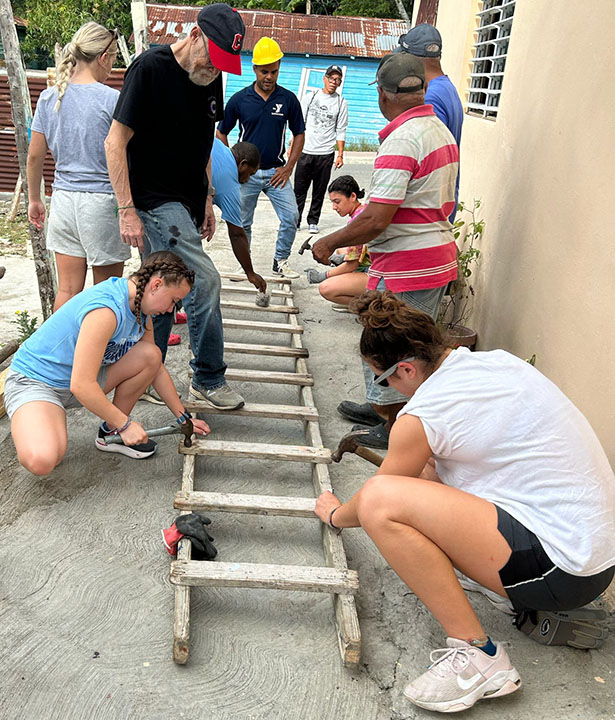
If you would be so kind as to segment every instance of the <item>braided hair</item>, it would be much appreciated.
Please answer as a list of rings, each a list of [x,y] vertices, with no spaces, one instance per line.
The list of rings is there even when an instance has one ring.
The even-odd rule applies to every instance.
[[[362,199],[365,195],[365,190],[360,188],[356,180],[350,175],[344,175],[338,177],[329,184],[328,191],[329,193],[333,192],[337,192],[348,198],[354,193],[358,199]]]
[[[81,26],[74,35],[71,41],[63,48],[61,60],[57,67],[56,82],[58,97],[54,110],[59,111],[62,100],[74,69],[79,61],[91,64],[102,52],[117,52],[117,42],[114,38],[114,33],[108,30],[94,21],[90,21]]]
[[[192,288],[195,276],[194,271],[188,269],[183,260],[177,255],[169,251],[160,251],[150,254],[142,264],[139,270],[130,276],[137,288],[134,304],[135,308],[135,313],[140,329],[142,329],[141,303],[146,286],[152,276],[157,275],[164,280],[165,285],[179,285],[184,278]]]
[[[382,292],[374,290],[366,292],[352,300],[349,306],[352,311],[358,314],[358,321],[364,326],[360,341],[360,352],[364,358],[371,361],[378,368],[384,370],[406,357],[413,356],[422,361],[428,369],[433,369],[448,346],[435,322],[429,315],[410,306],[395,297],[391,290]]]

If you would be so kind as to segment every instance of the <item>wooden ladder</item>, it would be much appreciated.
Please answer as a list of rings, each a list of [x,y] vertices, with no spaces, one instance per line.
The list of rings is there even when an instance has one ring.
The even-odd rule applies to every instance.
[[[264,322],[223,319],[223,327],[284,333],[290,337],[290,346],[224,342],[225,351],[263,356],[291,357],[295,359],[295,373],[228,369],[226,379],[300,386],[300,406],[247,403],[237,411],[217,411],[204,402],[190,399],[185,405],[187,411],[300,421],[304,424],[305,446],[297,446],[196,439],[188,449],[180,440],[179,452],[184,454],[181,491],[175,496],[174,507],[183,513],[209,511],[310,518],[320,522],[314,513],[315,497],[302,498],[194,491],[195,455],[257,458],[311,463],[313,490],[316,497],[331,487],[328,465],[331,461],[330,451],[323,446],[312,390],[313,380],[307,369],[308,350],[302,346],[302,329],[297,320],[298,309],[294,304],[290,280],[278,277],[266,277],[268,284],[277,284],[278,288],[271,291],[272,298],[280,298],[282,303],[263,308],[249,302],[221,301],[221,307],[284,315],[287,322]],[[190,630],[190,590],[191,586],[238,587],[327,592],[332,595],[339,648],[344,666],[357,668],[360,657],[361,638],[354,596],[359,586],[357,572],[349,570],[341,536],[321,522],[325,567],[267,564],[191,561],[191,542],[185,538],[180,542],[176,560],[171,562],[170,581],[175,587],[175,604],[173,634],[173,656],[176,663],[186,664],[189,654]],[[257,289],[245,284],[222,285],[222,290],[254,297]],[[223,279],[246,279],[241,274],[221,273]]]

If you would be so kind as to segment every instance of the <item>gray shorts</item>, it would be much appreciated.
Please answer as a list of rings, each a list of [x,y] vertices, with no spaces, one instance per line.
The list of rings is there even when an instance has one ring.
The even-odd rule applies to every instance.
[[[127,261],[131,256],[131,247],[121,242],[119,223],[116,213],[116,199],[114,194],[86,192],[75,192],[63,190],[54,190],[52,194],[47,235],[47,248],[52,251],[72,257],[86,258],[87,264],[91,266],[102,266]]]
[[[447,285],[438,288],[394,293],[395,297],[414,308],[427,313],[436,321],[439,309]],[[363,359],[362,361],[366,390],[366,398],[369,403],[376,405],[391,405],[408,402],[408,397],[403,395],[392,387],[384,387],[373,384],[374,373]],[[380,292],[385,290],[384,280],[380,279],[377,288]]]
[[[10,420],[17,409],[30,402],[49,402],[66,409],[81,407],[82,405],[68,388],[57,388],[35,379],[30,378],[9,368],[5,381],[4,396],[4,403],[7,414]],[[97,381],[100,386],[104,390],[108,366],[102,366],[97,376]]]

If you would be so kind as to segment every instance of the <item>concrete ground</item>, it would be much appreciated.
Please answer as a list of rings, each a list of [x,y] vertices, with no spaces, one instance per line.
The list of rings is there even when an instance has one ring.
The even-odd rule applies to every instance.
[[[174,439],[162,438],[157,456],[141,462],[99,452],[93,447],[97,421],[83,408],[68,413],[69,447],[63,463],[46,479],[33,478],[18,465],[5,417],[0,423],[0,716],[5,720],[319,720],[398,720],[431,716],[404,701],[405,683],[425,670],[431,650],[445,644],[441,628],[384,562],[362,530],[345,530],[344,541],[350,566],[359,572],[361,587],[357,600],[363,643],[362,664],[354,673],[341,667],[330,599],[327,595],[234,589],[192,589],[191,652],[188,666],[176,666],[171,658],[173,591],[168,579],[169,563],[159,532],[174,520],[173,498],[180,485],[181,462]],[[511,627],[510,621],[480,596],[471,599],[491,636],[510,643],[509,653],[523,679],[523,689],[512,696],[478,704],[471,712],[474,719],[522,720],[551,719],[606,720],[615,716],[615,641],[610,637],[602,649],[588,652],[540,646]],[[349,426],[334,410],[344,397],[361,401],[363,388],[357,349],[359,329],[352,315],[336,313],[303,278],[293,283],[315,388],[325,446],[333,448]],[[315,521],[211,513],[212,527],[221,560],[322,564],[318,526]],[[301,464],[199,458],[196,474],[196,489],[303,496],[311,491],[308,468]],[[212,438],[296,444],[304,437],[299,422],[211,416]],[[37,308],[36,282],[31,261],[1,257],[8,270],[1,284],[0,330],[3,339],[14,336],[9,320],[16,309]],[[269,275],[277,224],[267,199],[258,203],[253,250],[256,270]],[[373,467],[353,456],[330,468],[335,490],[346,500],[369,476]],[[280,386],[237,383],[250,401],[296,403],[298,391]],[[185,326],[178,326],[183,344],[169,349],[169,368],[183,392],[187,383],[187,335]],[[222,222],[208,250],[221,270],[236,267]],[[292,361],[231,355],[229,366],[292,370]],[[372,155],[351,154],[345,170],[367,187]],[[135,415],[149,427],[168,423],[168,410],[139,402]],[[281,344],[282,336],[228,332],[226,339]],[[331,231],[343,222],[326,206],[320,230]],[[313,264],[309,255],[295,255],[290,260],[299,271]],[[307,235],[298,233],[296,248]]]

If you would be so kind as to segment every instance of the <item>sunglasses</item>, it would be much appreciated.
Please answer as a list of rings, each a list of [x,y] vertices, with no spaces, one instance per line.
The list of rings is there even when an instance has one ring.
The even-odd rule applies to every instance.
[[[379,375],[374,374],[374,384],[383,387],[389,387],[389,383],[387,378],[389,377],[397,370],[400,363],[405,362],[411,362],[417,359],[413,356],[400,360],[384,372]]]
[[[119,35],[119,30],[120,29],[116,28],[111,32],[111,39],[100,54],[101,55],[105,54],[108,50],[112,44],[112,43],[118,39]]]

